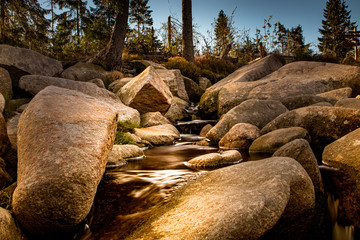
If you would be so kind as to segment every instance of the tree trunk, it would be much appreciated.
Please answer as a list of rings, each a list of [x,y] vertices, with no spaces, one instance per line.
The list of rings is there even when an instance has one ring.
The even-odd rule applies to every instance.
[[[223,59],[224,60],[227,56],[230,51],[232,46],[231,44],[227,44],[226,46],[220,54],[220,59]]]
[[[168,19],[168,44],[169,52],[171,52],[172,48],[172,43],[171,38],[172,40],[172,33],[171,35],[172,30],[171,23],[171,16],[169,16]]]
[[[195,63],[194,56],[193,37],[192,28],[192,4],[191,0],[182,0],[182,11],[183,31],[183,39],[182,44],[183,56],[186,60],[190,62]]]
[[[119,7],[119,11],[117,14],[111,38],[109,42],[105,48],[101,51],[99,53],[91,62],[100,64],[107,70],[117,69],[121,67],[122,59],[122,55],[128,23],[129,7],[129,0],[123,0],[122,2],[118,1]]]

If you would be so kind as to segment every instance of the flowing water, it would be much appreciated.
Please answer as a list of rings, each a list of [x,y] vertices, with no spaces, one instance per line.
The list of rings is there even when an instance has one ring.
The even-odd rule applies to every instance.
[[[95,207],[90,215],[94,216],[89,221],[90,227],[85,235],[80,240],[99,239],[103,240],[116,239],[123,239],[130,233],[140,224],[146,221],[159,206],[167,202],[173,193],[179,188],[188,182],[207,171],[203,170],[199,171],[187,168],[184,163],[191,159],[200,155],[219,151],[219,149],[214,147],[202,146],[195,145],[192,143],[203,139],[196,135],[190,134],[181,134],[181,140],[174,145],[156,147],[152,149],[145,150],[146,158],[129,161],[126,165],[119,168],[111,169],[107,170],[98,190],[95,200]],[[335,198],[328,180],[332,177],[333,169],[321,167],[325,187],[328,188],[328,207],[333,226],[332,235],[332,240],[354,240],[354,226],[342,226],[337,220],[338,218],[339,200]],[[244,160],[259,160],[270,156],[268,155],[250,155],[242,153]]]

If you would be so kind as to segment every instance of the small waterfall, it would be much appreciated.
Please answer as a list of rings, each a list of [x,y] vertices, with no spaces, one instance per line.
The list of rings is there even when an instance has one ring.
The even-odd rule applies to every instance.
[[[340,225],[337,221],[339,203],[339,199],[335,199],[334,195],[328,193],[327,202],[329,213],[332,223],[333,228],[332,235],[332,240],[354,240],[354,226],[350,225],[351,226],[344,226]]]

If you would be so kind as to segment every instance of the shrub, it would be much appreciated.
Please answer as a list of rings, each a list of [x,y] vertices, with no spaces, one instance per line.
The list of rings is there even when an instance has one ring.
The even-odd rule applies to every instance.
[[[126,120],[127,121],[118,122],[117,125],[117,129],[115,137],[114,144],[118,145],[127,144],[134,144],[134,142],[132,138],[128,135],[126,134],[127,132],[134,133],[134,129],[140,127],[140,125],[134,122],[133,122]]]
[[[195,62],[197,66],[203,70],[207,70],[212,72],[213,74],[212,79],[208,77],[213,83],[227,76],[233,72],[237,69],[237,66],[233,64],[230,62],[211,56],[206,56],[204,57],[198,58],[197,57]]]
[[[173,57],[168,59],[168,62],[165,63],[165,67],[168,69],[179,69],[181,72],[181,74],[195,81],[196,82],[198,82],[199,77],[201,77],[201,69],[195,65],[189,62],[183,58],[181,57]]]

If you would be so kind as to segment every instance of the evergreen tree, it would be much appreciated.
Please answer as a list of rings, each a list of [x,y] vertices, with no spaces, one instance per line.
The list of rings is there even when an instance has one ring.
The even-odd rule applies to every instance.
[[[343,36],[346,32],[353,29],[356,23],[351,21],[350,11],[347,10],[347,6],[345,1],[337,0],[329,0],[326,4],[326,8],[324,10],[324,16],[325,20],[322,20],[322,29],[318,29],[322,37],[318,38],[319,42],[318,48],[321,52],[325,54],[334,56],[338,59],[345,57],[347,52],[352,48],[344,45],[350,41]]]
[[[223,10],[222,9],[219,13],[218,17],[215,21],[213,25],[214,26],[215,44],[215,52],[216,54],[220,54],[229,44],[232,45],[234,41],[235,30],[232,26],[232,23],[230,18],[225,14]]]
[[[46,10],[41,7],[37,0],[14,0],[10,1],[6,0],[0,0],[0,44],[8,44],[33,49],[39,51],[43,51],[49,40],[47,36],[47,32],[49,25],[49,21],[45,18]]]
[[[147,6],[149,0],[130,0],[130,5],[129,22],[136,25],[136,33],[139,39],[140,39],[143,34],[142,33],[150,27],[150,29],[153,23],[153,19],[151,18],[151,14],[152,10],[149,10],[150,6]]]

